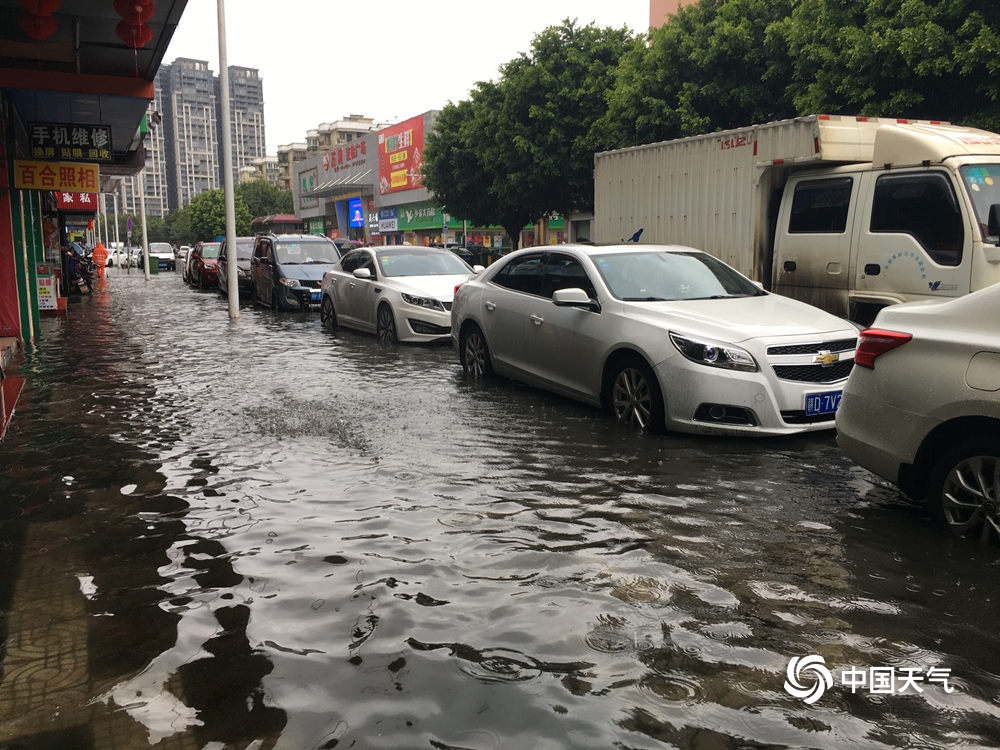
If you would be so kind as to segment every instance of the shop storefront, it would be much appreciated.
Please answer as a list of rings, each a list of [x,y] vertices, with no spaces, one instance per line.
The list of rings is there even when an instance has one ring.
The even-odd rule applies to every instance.
[[[309,233],[322,234],[333,239],[344,238],[366,243],[373,241],[372,234],[377,235],[377,226],[373,226],[373,217],[377,215],[375,203],[375,170],[370,155],[374,153],[375,134],[364,138],[328,149],[296,165],[293,195],[297,214],[304,222]]]

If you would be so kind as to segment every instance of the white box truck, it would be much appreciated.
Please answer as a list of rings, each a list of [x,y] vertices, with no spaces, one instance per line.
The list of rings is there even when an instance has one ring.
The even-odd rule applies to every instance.
[[[595,154],[595,206],[593,238],[598,243],[626,241],[641,228],[639,242],[689,245],[710,252],[775,292],[805,301],[841,316],[869,324],[879,308],[900,302],[961,295],[1000,281],[1000,134],[933,121],[815,115]]]

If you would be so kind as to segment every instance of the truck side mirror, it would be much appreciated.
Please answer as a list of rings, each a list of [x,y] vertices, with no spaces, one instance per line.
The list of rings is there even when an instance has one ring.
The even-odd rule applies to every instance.
[[[988,216],[987,232],[990,237],[998,237],[998,246],[1000,246],[1000,204],[992,204],[989,209]]]

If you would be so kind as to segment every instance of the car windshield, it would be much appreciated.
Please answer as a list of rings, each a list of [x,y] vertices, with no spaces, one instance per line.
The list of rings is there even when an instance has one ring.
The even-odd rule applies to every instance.
[[[340,255],[332,241],[322,240],[302,240],[298,241],[280,241],[275,244],[275,259],[280,264],[334,263],[339,259]]]
[[[237,242],[237,259],[248,259],[252,258],[254,246],[253,241],[249,241],[245,242]]]
[[[733,269],[712,256],[701,252],[650,251],[593,255],[593,260],[613,296],[626,301],[652,301],[706,299],[758,296],[766,293]]]
[[[218,258],[220,253],[221,243],[213,243],[211,244],[204,244],[202,247],[202,258]]]
[[[409,249],[394,251],[381,251],[376,254],[381,272],[386,277],[452,275],[468,275],[471,271],[470,267],[456,255],[448,252]]]
[[[173,254],[173,250],[171,245],[162,243],[151,243],[150,248],[152,253],[157,254]]]

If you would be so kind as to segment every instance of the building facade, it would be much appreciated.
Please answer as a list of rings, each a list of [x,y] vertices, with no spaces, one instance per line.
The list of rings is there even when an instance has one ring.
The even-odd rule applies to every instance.
[[[162,217],[169,211],[188,205],[193,198],[205,191],[222,187],[222,135],[218,128],[221,119],[221,79],[210,70],[207,61],[178,57],[172,64],[161,66],[154,81],[154,99],[149,110],[152,124],[147,142],[147,159],[144,171],[121,182],[119,201],[127,213],[137,214],[139,210],[137,188],[142,180],[147,217]],[[265,137],[262,82],[256,69],[229,66],[230,127],[234,184],[238,182],[241,169],[251,167],[265,156]]]

